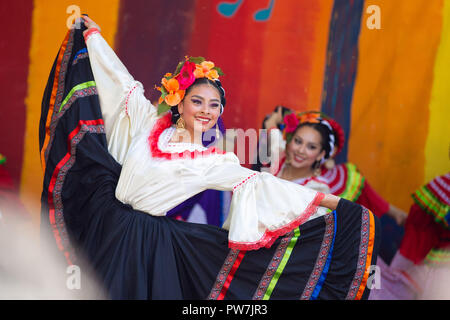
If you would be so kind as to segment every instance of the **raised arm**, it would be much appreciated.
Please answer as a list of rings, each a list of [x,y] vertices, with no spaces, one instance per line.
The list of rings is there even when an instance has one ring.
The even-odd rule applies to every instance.
[[[132,137],[144,129],[148,129],[152,124],[156,117],[156,108],[145,98],[142,84],[134,79],[112,49],[101,35],[100,28],[93,20],[86,16],[82,17],[87,28],[84,32],[85,39],[89,55],[91,65],[99,96],[102,113],[105,124],[106,134],[109,150],[117,160],[121,163],[126,153],[127,147]]]

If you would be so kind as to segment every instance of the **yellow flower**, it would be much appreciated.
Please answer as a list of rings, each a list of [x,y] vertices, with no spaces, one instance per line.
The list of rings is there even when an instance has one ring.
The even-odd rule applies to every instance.
[[[203,69],[201,65],[196,64],[196,69],[194,71],[194,75],[196,79],[205,77],[205,75]]]
[[[194,75],[196,79],[206,77],[211,80],[218,79],[219,77],[217,70],[213,69],[215,65],[214,64],[213,62],[209,61],[203,61],[200,65],[196,63],[196,68],[194,71]]]
[[[218,72],[214,69],[213,69],[209,71],[205,74],[208,79],[213,80],[220,78],[219,77]]]
[[[203,67],[204,72],[206,72],[210,70],[215,66],[213,62],[209,61],[204,61],[201,63],[202,69]]]

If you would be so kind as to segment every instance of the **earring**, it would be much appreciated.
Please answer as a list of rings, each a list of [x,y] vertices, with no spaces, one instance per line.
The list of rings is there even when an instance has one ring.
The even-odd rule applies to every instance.
[[[325,167],[330,170],[334,168],[335,164],[335,160],[332,158],[330,158],[326,160],[324,164]]]
[[[317,177],[321,175],[321,171],[320,166],[318,169],[317,167],[314,171],[314,175]]]
[[[321,174],[321,160],[317,160],[314,164],[314,175],[316,176],[320,176]]]
[[[217,140],[220,139],[220,132],[218,124],[216,124],[216,138]]]
[[[184,131],[185,129],[185,123],[184,119],[180,116],[180,117],[176,122],[176,129],[178,133],[180,133]]]
[[[288,165],[289,165],[291,161],[290,162],[290,158],[286,153],[285,160],[285,164]]]

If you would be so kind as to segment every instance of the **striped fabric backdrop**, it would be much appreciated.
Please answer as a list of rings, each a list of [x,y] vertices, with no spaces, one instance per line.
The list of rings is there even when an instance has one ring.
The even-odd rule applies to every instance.
[[[39,222],[39,204],[42,185],[42,171],[38,146],[38,127],[41,99],[51,66],[66,32],[66,23],[75,13],[73,5],[82,13],[87,13],[100,25],[104,36],[134,76],[144,84],[148,98],[154,101],[157,97],[154,87],[164,73],[171,72],[185,55],[204,56],[213,61],[224,70],[223,84],[227,94],[227,106],[223,118],[227,128],[258,129],[264,116],[279,104],[298,110],[321,110],[336,118],[346,130],[347,144],[339,160],[355,163],[375,189],[391,203],[407,211],[412,202],[411,195],[414,190],[433,178],[450,170],[449,148],[450,140],[450,0],[444,0],[301,0],[188,0],[170,1],[148,0],[106,0],[98,1],[76,0],[18,0],[0,2],[2,21],[7,31],[1,38],[1,90],[3,101],[1,105],[0,152],[7,157],[6,167],[13,177],[24,203],[31,213],[34,221]],[[374,17],[373,5],[379,9],[380,29],[369,28]]]

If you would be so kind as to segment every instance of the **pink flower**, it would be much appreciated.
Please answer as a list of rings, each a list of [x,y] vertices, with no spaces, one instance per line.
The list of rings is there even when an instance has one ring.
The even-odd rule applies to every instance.
[[[296,129],[299,124],[299,120],[296,115],[295,113],[290,113],[284,117],[283,121],[286,125],[285,130],[286,133],[293,133]]]
[[[180,86],[180,90],[184,90],[188,88],[195,80],[194,71],[196,67],[195,63],[187,61],[186,61],[181,69],[179,74],[175,77],[178,81]]]

